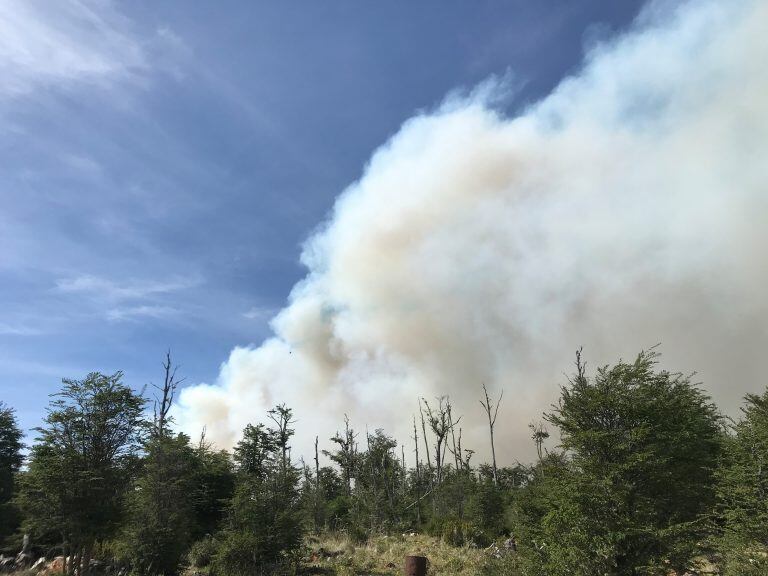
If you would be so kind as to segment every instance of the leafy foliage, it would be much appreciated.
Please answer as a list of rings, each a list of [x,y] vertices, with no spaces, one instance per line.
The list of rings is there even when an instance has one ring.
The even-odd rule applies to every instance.
[[[64,380],[62,390],[51,403],[44,427],[38,429],[39,436],[31,453],[30,464],[21,486],[20,503],[25,514],[27,529],[37,536],[59,535],[64,553],[75,558],[72,570],[79,573],[84,565],[86,570],[96,541],[110,538],[120,529],[125,494],[136,466],[142,439],[142,412],[145,400],[122,383],[122,373],[110,375],[91,373],[83,381]]]
[[[728,440],[725,461],[719,472],[718,509],[724,526],[718,544],[725,560],[725,574],[765,574],[768,569],[768,389],[761,395],[747,394],[742,419],[735,427],[735,436]]]
[[[189,496],[195,493],[197,466],[195,451],[190,447],[188,437],[181,435],[160,435],[153,438],[147,446],[141,473],[128,497],[128,516],[123,536],[125,562],[131,566],[136,574],[176,574],[193,538],[196,520],[194,501]]]
[[[22,447],[22,434],[13,410],[0,401],[0,543],[15,529],[18,521],[18,515],[11,501],[15,492],[15,477],[21,467],[23,460],[21,453]]]
[[[248,426],[234,452],[238,468],[236,485],[225,522],[225,526],[218,536],[219,544],[212,565],[215,573],[235,576],[258,573],[271,573],[295,551],[301,546],[304,533],[303,517],[299,487],[300,471],[289,462],[290,439],[293,434],[291,410],[283,404],[268,412],[276,427]]]
[[[704,528],[703,518],[714,502],[715,486],[714,474],[723,440],[720,416],[708,398],[684,376],[655,370],[657,354],[641,353],[634,362],[599,368],[594,380],[587,378],[581,356],[577,354],[577,372],[562,390],[561,400],[545,418],[559,429],[565,454],[539,468],[529,491],[535,503],[532,507],[522,494],[518,504],[528,540],[524,549],[530,557],[530,565],[540,564],[544,574],[635,574],[639,568],[653,573],[663,567],[683,568],[696,551],[696,544]]]
[[[333,530],[352,552],[340,563],[352,571],[359,555],[366,571],[381,569],[372,554],[388,558],[419,533],[442,554],[452,546],[475,550],[471,564],[467,552],[447,553],[440,569],[448,572],[561,576],[664,574],[689,568],[694,558],[717,549],[726,575],[767,573],[768,549],[768,393],[747,396],[742,418],[729,434],[714,404],[689,378],[658,369],[658,355],[654,351],[641,353],[634,361],[601,367],[589,378],[579,351],[574,374],[562,388],[559,400],[539,423],[530,425],[537,458],[532,466],[469,465],[473,450],[462,448],[462,428],[448,397],[419,401],[421,437],[414,417],[412,442],[417,466],[408,468],[405,447],[380,429],[361,437],[345,416],[343,431],[326,440],[332,449],[322,451],[332,465],[320,466],[320,439],[316,438],[314,467],[292,460],[293,412],[284,404],[267,411],[265,423],[248,425],[231,453],[174,433],[171,408],[178,382],[167,354],[164,385],[158,388],[153,416],[144,413],[145,400],[122,383],[120,375],[90,374],[84,381],[64,380],[62,391],[52,401],[25,470],[21,470],[21,436],[12,411],[0,404],[0,527],[0,537],[15,527],[8,510],[17,505],[34,540],[68,555],[67,573],[87,574],[91,555],[114,559],[137,575],[180,574],[186,561],[213,576],[290,573],[306,549],[308,527],[321,539]],[[498,401],[492,403],[486,391],[484,403],[492,440]],[[560,446],[552,451],[549,425],[560,434]],[[321,547],[312,556],[328,553]]]

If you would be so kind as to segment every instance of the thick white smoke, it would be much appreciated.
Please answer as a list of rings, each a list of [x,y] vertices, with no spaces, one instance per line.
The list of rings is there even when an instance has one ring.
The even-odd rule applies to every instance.
[[[492,110],[493,89],[485,89],[463,100],[454,98],[434,112],[412,118],[374,154],[362,177],[341,195],[327,224],[307,242],[302,257],[309,274],[292,292],[289,305],[272,321],[274,336],[257,348],[235,348],[215,384],[184,389],[179,418],[184,429],[196,433],[205,425],[210,439],[230,446],[246,423],[263,418],[264,410],[281,401],[293,407],[298,418],[297,449],[307,455],[316,433],[327,439],[341,424],[345,411],[357,427],[381,427],[405,441],[419,396],[450,395],[463,419],[466,444],[486,454],[485,430],[479,401],[481,383],[505,392],[498,425],[501,459],[506,462],[531,456],[528,424],[554,401],[577,346],[583,345],[591,366],[633,356],[641,349],[662,341],[665,367],[694,371],[724,409],[734,411],[744,393],[766,386],[762,361],[768,346],[768,116],[768,2],[733,0],[649,5],[631,33],[592,49],[582,70],[518,117],[506,118]]]

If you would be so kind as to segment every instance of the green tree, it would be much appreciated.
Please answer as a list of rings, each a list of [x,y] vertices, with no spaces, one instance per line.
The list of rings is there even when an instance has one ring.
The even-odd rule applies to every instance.
[[[491,479],[482,479],[475,482],[470,493],[468,494],[467,517],[482,533],[483,543],[493,540],[503,534],[505,527],[505,502],[503,490]],[[497,470],[497,483],[499,474],[500,470]]]
[[[28,473],[24,474],[19,501],[26,517],[27,527],[34,535],[58,539],[66,556],[71,556],[73,561],[65,568],[68,574],[87,574],[94,545],[113,536],[120,527],[125,495],[134,472],[142,440],[144,399],[122,383],[122,372],[111,375],[91,373],[83,381],[63,379],[63,388],[51,401],[44,427],[37,429],[39,435],[32,449]]]
[[[304,529],[299,486],[301,473],[291,462],[289,441],[295,431],[291,428],[293,411],[281,404],[267,413],[277,427],[249,426],[235,449],[235,458],[238,469],[235,491],[229,507],[224,529],[218,534],[219,546],[212,566],[216,574],[231,576],[258,574],[274,574],[301,545]]]
[[[711,507],[715,493],[714,473],[722,445],[723,434],[720,416],[708,397],[686,377],[656,369],[658,353],[642,352],[634,362],[599,368],[593,380],[587,377],[581,355],[577,352],[576,373],[562,389],[561,400],[544,418],[560,430],[562,447],[569,457],[552,475],[546,465],[538,466],[538,512],[522,516],[539,524],[525,527],[529,539],[520,549],[543,574],[636,574],[661,570],[662,566],[681,569],[691,557],[704,527],[703,516]],[[518,508],[526,508],[525,498],[533,489],[523,492]]]
[[[242,440],[235,446],[233,455],[238,471],[241,475],[263,479],[273,472],[274,454],[276,448],[272,434],[262,423],[255,426],[248,424],[244,430]]]
[[[123,535],[125,561],[132,566],[134,573],[147,575],[158,574],[170,575],[178,573],[182,559],[191,544],[196,531],[196,513],[192,497],[196,489],[197,464],[195,451],[189,444],[189,438],[182,434],[175,436],[166,433],[152,438],[146,448],[146,456],[142,463],[142,471],[133,488],[128,499],[128,513]]]
[[[194,450],[195,460],[195,486],[193,494],[193,502],[195,513],[194,531],[195,540],[213,535],[221,526],[226,514],[228,504],[233,495],[235,482],[235,475],[231,458],[228,452],[215,449],[202,438]]]
[[[397,445],[396,441],[378,428],[373,434],[367,433],[367,451],[357,455],[355,481],[349,519],[350,529],[360,537],[374,533],[390,531],[400,523],[403,473],[402,467],[394,451]]]
[[[358,434],[351,428],[349,418],[345,414],[345,431],[343,436],[338,431],[330,440],[339,447],[336,451],[331,451],[323,450],[322,453],[332,461],[338,465],[343,479],[347,495],[350,495],[352,490],[352,481],[356,472],[358,457],[356,439]]]
[[[171,428],[173,422],[170,416],[178,385],[183,381],[176,377],[177,367],[173,367],[169,351],[163,362],[164,376],[163,385],[155,386],[156,392],[150,438],[146,446],[140,474],[129,497],[128,520],[123,531],[121,549],[126,563],[138,574],[178,574],[183,559],[193,542],[215,531],[223,518],[224,502],[232,496],[233,474],[229,457],[226,453],[216,452],[206,443],[203,434],[197,447],[192,446],[188,437],[182,434],[174,435]]]
[[[18,521],[18,515],[11,501],[15,492],[15,478],[23,462],[21,451],[23,447],[22,440],[22,433],[18,425],[14,410],[0,401],[0,543],[16,529]]]
[[[734,427],[735,435],[728,440],[724,465],[719,473],[718,508],[723,524],[723,529],[718,545],[723,554],[725,575],[765,574],[768,570],[768,482],[768,389],[761,395],[746,395],[742,419]]]

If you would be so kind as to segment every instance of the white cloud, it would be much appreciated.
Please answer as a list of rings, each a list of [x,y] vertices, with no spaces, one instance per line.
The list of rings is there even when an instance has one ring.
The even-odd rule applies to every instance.
[[[97,179],[103,176],[104,172],[103,167],[95,160],[91,157],[86,155],[80,154],[64,153],[61,157],[62,164],[71,172],[89,179]]]
[[[123,282],[116,282],[102,277],[86,274],[68,278],[63,278],[56,281],[56,290],[65,293],[83,293],[91,295],[100,299],[113,301],[118,300],[139,299],[155,295],[179,291],[194,287],[200,284],[200,279],[195,277],[191,278],[177,278],[165,281],[127,279]]]
[[[483,452],[487,445],[479,399],[481,382],[506,391],[499,422],[499,451],[507,462],[532,454],[527,425],[555,400],[574,349],[583,344],[593,365],[626,357],[661,340],[667,366],[684,371],[696,369],[717,400],[733,411],[742,394],[765,385],[762,357],[768,343],[768,302],[763,291],[768,283],[765,168],[768,163],[768,78],[763,67],[768,55],[768,3],[717,1],[654,4],[634,32],[595,49],[582,70],[517,118],[503,118],[476,96],[412,119],[372,157],[362,178],[342,194],[327,225],[307,243],[302,258],[310,273],[293,291],[288,305],[272,322],[275,335],[257,348],[235,348],[214,384],[187,388],[181,395],[179,422],[193,436],[205,425],[211,439],[230,446],[246,423],[256,420],[274,403],[284,401],[296,409],[298,452],[308,453],[314,436],[330,437],[347,411],[357,426],[383,427],[405,440],[417,397],[451,394],[464,418],[466,445]]]
[[[113,308],[107,311],[106,318],[111,321],[127,321],[136,320],[144,318],[159,319],[167,318],[178,314],[179,310],[168,306],[150,305],[141,305],[137,306]]]
[[[147,279],[126,278],[120,282],[98,276],[84,274],[57,280],[55,291],[63,295],[77,296],[78,301],[90,315],[106,318],[108,321],[115,322],[166,319],[181,319],[183,307],[178,293],[201,285],[201,277],[194,276],[187,278],[173,277],[162,281]]]
[[[0,97],[17,98],[52,87],[65,88],[81,85],[108,87],[116,83],[141,82],[151,69],[159,67],[179,77],[182,71],[174,56],[182,53],[183,41],[167,27],[144,37],[137,32],[132,22],[120,13],[112,2],[105,0],[59,0],[52,2],[41,0],[0,0]]]
[[[8,324],[9,323],[0,322],[0,335],[21,336],[31,336],[38,335],[42,333],[40,330],[24,325]]]
[[[256,320],[265,321],[270,319],[278,312],[275,308],[254,306],[242,314],[243,317],[250,320]]]

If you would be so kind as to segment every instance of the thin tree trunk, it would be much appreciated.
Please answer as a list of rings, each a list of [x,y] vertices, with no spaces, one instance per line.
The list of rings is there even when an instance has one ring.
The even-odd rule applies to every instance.
[[[319,437],[316,435],[315,444],[315,469],[316,473],[315,480],[315,506],[314,515],[315,531],[319,532],[319,515],[320,493],[320,474],[318,449]]]
[[[403,493],[404,495],[406,491],[407,477],[407,471],[405,458],[404,447],[404,443],[401,447],[402,462],[403,480],[402,485],[403,483]]]
[[[415,416],[413,418],[413,430],[414,436],[413,436],[415,448],[415,456],[416,484],[415,482],[416,490],[416,494],[418,495],[420,491],[420,487],[421,483],[420,480],[421,476],[420,469],[420,463],[418,447],[418,437]],[[417,525],[421,525],[420,507],[420,503],[419,503],[416,510],[417,520]]]
[[[77,547],[74,552],[71,564],[71,573],[75,576],[81,576],[81,569],[82,549],[79,547]]]
[[[422,428],[423,436],[426,452],[430,474],[432,471],[432,465],[430,457],[430,451],[426,433],[426,429],[423,412],[420,405],[421,424]]]
[[[83,576],[88,576],[90,572],[90,562],[92,554],[93,548],[93,543],[89,543],[84,550],[82,572]]]
[[[483,389],[485,397],[485,403],[481,400],[480,402],[487,414],[489,425],[492,454],[493,476],[494,485],[498,485],[497,468],[494,439],[494,429],[499,407],[503,396],[503,391],[502,391],[498,400],[495,405],[495,410],[487,391],[485,384],[483,382]]]
[[[454,424],[452,418],[451,407],[449,403],[448,408],[448,412],[449,424],[451,428],[452,440],[453,452],[455,465],[457,472],[459,469],[459,464],[460,452],[458,455],[457,453],[456,436],[455,438]]]

